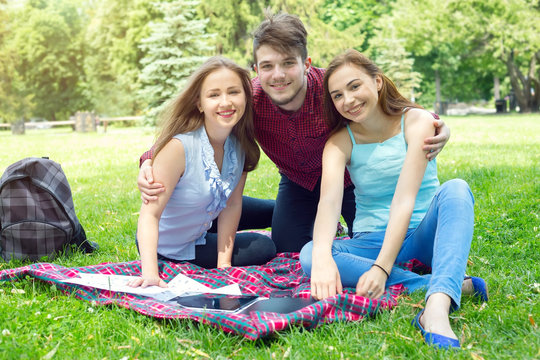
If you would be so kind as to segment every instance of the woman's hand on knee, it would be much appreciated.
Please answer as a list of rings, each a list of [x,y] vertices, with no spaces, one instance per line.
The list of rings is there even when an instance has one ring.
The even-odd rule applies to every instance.
[[[369,298],[374,299],[378,298],[383,295],[387,278],[386,279],[386,274],[377,268],[372,268],[362,275],[359,280],[357,284],[356,290],[356,294],[362,296]]]
[[[318,261],[313,263],[311,271],[311,293],[312,297],[318,300],[324,299],[342,293],[342,285],[338,268],[332,257],[328,260]]]

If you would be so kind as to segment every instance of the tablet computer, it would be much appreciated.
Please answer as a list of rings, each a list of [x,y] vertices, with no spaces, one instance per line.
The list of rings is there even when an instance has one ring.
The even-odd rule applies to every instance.
[[[290,297],[279,297],[263,298],[259,301],[250,304],[245,308],[240,310],[240,313],[244,314],[248,314],[253,311],[268,312],[273,312],[282,314],[286,314],[294,312],[299,310],[305,307],[313,304],[318,301],[310,297],[311,298],[295,298],[288,296]]]
[[[260,297],[253,295],[234,295],[212,294],[196,294],[198,295],[184,296],[180,296],[170,299],[169,302],[172,302],[182,307],[192,309],[199,310],[218,311],[233,312],[241,310],[261,299]]]

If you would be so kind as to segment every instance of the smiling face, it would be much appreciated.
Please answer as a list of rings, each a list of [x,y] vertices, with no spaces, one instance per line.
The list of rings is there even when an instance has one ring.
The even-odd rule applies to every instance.
[[[308,56],[304,62],[299,54],[283,54],[277,51],[268,45],[262,45],[257,49],[256,54],[257,62],[256,69],[262,87],[265,92],[276,105],[285,110],[292,111],[298,110],[302,105],[304,101],[307,89],[307,81],[306,76],[311,64],[311,60]]]
[[[381,88],[382,84],[382,78],[377,75],[374,77],[370,76],[364,69],[358,66],[350,64],[344,64],[335,70],[328,79],[328,91],[336,109],[344,118],[357,123],[361,123],[381,111],[378,103],[379,96],[378,92]]]
[[[240,120],[244,114],[246,107],[246,96],[241,79],[237,73],[227,68],[223,67],[210,73],[203,81],[201,88],[198,105],[199,111],[204,112],[204,121],[207,131],[216,131],[229,133],[232,129]]]

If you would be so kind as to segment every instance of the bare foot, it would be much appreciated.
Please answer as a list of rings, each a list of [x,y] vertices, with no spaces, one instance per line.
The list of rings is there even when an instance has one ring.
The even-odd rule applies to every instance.
[[[419,320],[423,328],[428,332],[429,332],[441,335],[454,339],[458,339],[451,327],[449,321],[449,310],[451,301],[447,294],[439,293],[435,293],[429,296],[424,312]]]
[[[462,295],[470,296],[474,294],[474,288],[471,277],[463,281],[462,288]]]

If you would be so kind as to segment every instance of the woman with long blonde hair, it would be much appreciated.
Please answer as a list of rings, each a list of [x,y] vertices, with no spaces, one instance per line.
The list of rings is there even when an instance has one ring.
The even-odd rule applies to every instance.
[[[234,265],[263,264],[275,255],[275,246],[269,237],[254,233],[236,234],[242,206],[242,194],[248,172],[254,170],[259,160],[260,152],[253,135],[252,91],[249,71],[223,57],[213,57],[208,60],[192,75],[185,88],[169,106],[165,114],[163,127],[157,139],[154,152],[153,173],[155,180],[164,185],[165,191],[157,195],[157,201],[142,203],[138,222],[137,239],[142,265],[142,277],[131,282],[131,286],[167,285],[159,277],[157,260],[180,261],[189,261],[204,267],[228,267]],[[218,223],[218,234],[206,233],[216,218]]]

